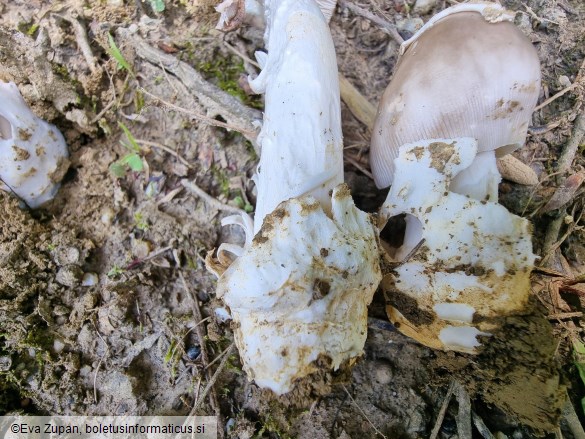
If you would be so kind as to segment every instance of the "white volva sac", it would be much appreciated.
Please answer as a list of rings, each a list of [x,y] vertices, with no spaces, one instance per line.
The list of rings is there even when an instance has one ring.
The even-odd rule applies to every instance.
[[[208,258],[208,268],[219,276],[217,294],[229,308],[235,324],[235,339],[245,371],[259,386],[269,388],[279,395],[289,391],[297,380],[321,368],[335,369],[361,354],[367,336],[367,308],[380,281],[380,275],[377,231],[368,215],[355,207],[348,188],[343,183],[343,158],[339,90],[335,52],[326,21],[314,0],[273,0],[265,2],[268,52],[256,54],[263,70],[251,84],[253,89],[266,95],[264,120],[260,136],[261,156],[255,180],[258,192],[254,225],[247,216],[226,218],[221,224],[238,224],[246,230],[247,237],[244,249],[222,244],[218,252],[219,263]],[[225,251],[238,256],[228,268],[221,264]]]
[[[424,140],[402,146],[394,163],[395,172],[392,186],[380,213],[383,220],[395,215],[406,214],[407,230],[403,245],[393,257],[399,261],[411,256],[382,281],[390,304],[387,310],[391,321],[398,324],[400,331],[430,347],[467,352],[474,352],[480,341],[476,336],[485,335],[497,327],[494,318],[522,312],[529,297],[529,277],[535,258],[532,252],[530,222],[510,213],[502,206],[496,203],[477,200],[448,190],[454,178],[471,165],[477,154],[477,140],[469,138]]]
[[[67,145],[62,135],[56,127],[35,116],[25,102],[15,84],[0,82],[0,188],[16,195],[26,202],[31,208],[35,208],[53,198],[59,188],[59,184],[69,165]]]

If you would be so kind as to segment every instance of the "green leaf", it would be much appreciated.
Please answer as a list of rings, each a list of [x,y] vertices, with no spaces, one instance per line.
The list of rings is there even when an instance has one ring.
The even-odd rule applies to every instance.
[[[575,363],[575,365],[577,369],[581,379],[585,385],[585,363]]]
[[[134,153],[126,155],[123,159],[122,158],[123,163],[127,164],[130,168],[133,171],[137,172],[141,172],[142,171],[144,167],[142,159],[138,154]]]
[[[127,144],[123,142],[121,142],[125,147],[137,153],[141,152],[141,149],[136,140],[129,130],[122,122],[118,121],[118,123],[119,127],[123,130],[127,138],[130,143],[130,145]]]
[[[150,3],[152,8],[155,12],[160,13],[164,11],[165,9],[165,7],[164,0],[150,0]]]
[[[585,344],[578,340],[573,340],[573,347],[576,353],[578,354],[585,355]]]
[[[111,34],[108,33],[108,37],[110,48],[110,52],[109,50],[110,55],[114,57],[118,63],[119,67],[125,69],[134,77],[134,73],[128,62],[126,61],[121,52],[118,48]]]
[[[110,165],[109,169],[112,174],[116,177],[119,178],[123,178],[126,173],[126,169],[124,165],[119,162],[115,162]]]

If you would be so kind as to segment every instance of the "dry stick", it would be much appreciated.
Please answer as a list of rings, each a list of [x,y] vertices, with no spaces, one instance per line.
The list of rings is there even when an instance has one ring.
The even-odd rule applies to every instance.
[[[255,61],[250,58],[246,55],[242,53],[236,48],[226,41],[224,39],[223,43],[226,48],[239,57],[253,66],[259,69],[260,69],[260,65]]]
[[[482,436],[485,439],[495,439],[493,435],[489,429],[487,427],[483,421],[481,417],[474,412],[472,410],[471,414],[473,422],[476,428]]]
[[[207,369],[209,368],[218,361],[223,358],[223,356],[229,351],[227,350],[231,350],[233,346],[233,342],[230,346],[223,351],[213,360],[204,368]]]
[[[575,121],[571,137],[568,141],[563,150],[559,159],[557,170],[559,173],[567,173],[571,167],[573,161],[577,150],[582,141],[585,134],[585,110],[582,109]]]
[[[213,390],[213,386],[217,380],[221,372],[224,368],[229,358],[231,352],[235,346],[233,342],[224,352],[225,352],[224,356],[221,361],[216,371],[209,381],[201,395],[199,399],[194,406],[190,413],[190,416],[194,416],[208,393]]]
[[[556,246],[558,237],[563,223],[566,215],[566,209],[562,208],[556,218],[550,223],[547,229],[544,240],[542,254],[544,255],[542,260],[539,265],[544,266],[548,263],[549,259],[554,253],[559,246]]]
[[[551,320],[556,320],[569,319],[583,316],[583,312],[566,312],[568,313],[551,314],[546,316],[546,319]]]
[[[357,403],[348,390],[345,385],[342,384],[344,390],[351,400],[353,404],[357,407],[366,420],[372,427],[375,431],[377,435],[379,435],[385,439],[387,439],[385,435],[375,426],[364,411]]]
[[[191,192],[199,197],[205,202],[216,209],[234,214],[243,215],[249,215],[244,210],[225,204],[214,198],[208,194],[200,188],[194,183],[186,179],[182,179],[181,182],[182,185]]]
[[[104,354],[100,359],[96,367],[93,380],[94,399],[94,403],[96,404],[98,403],[97,394],[97,388],[96,384],[97,380],[97,376],[99,372],[99,370],[104,359],[109,353],[110,349],[107,343],[99,332],[95,324],[92,319],[92,324],[97,334],[104,344],[106,348],[106,352]]]
[[[228,123],[224,123],[213,118],[209,117],[188,109],[186,109],[171,103],[149,92],[142,87],[139,87],[140,91],[150,97],[158,101],[165,107],[188,115],[210,125],[224,128],[228,130],[234,130],[239,132],[248,138],[255,138],[256,132],[253,130],[246,130],[235,126]]]
[[[250,142],[255,143],[257,135],[257,131],[254,122],[262,119],[261,112],[243,105],[238,99],[205,80],[200,73],[187,64],[179,60],[171,54],[167,54],[153,47],[140,37],[120,29],[119,34],[129,41],[135,49],[137,56],[151,63],[159,69],[162,65],[167,72],[177,77],[183,84],[197,99],[206,110],[210,119],[216,116],[222,116],[227,122],[223,127],[241,132]],[[170,106],[178,111],[176,106]]]
[[[193,169],[193,166],[185,159],[181,155],[171,148],[162,144],[156,142],[140,139],[136,139],[136,142],[143,145],[150,146],[161,149],[174,156],[181,162],[190,169]]]
[[[380,17],[346,0],[340,0],[339,2],[340,6],[347,8],[356,14],[366,19],[379,26],[382,30],[393,38],[398,44],[402,44],[404,40],[397,31],[396,27],[392,24]]]
[[[339,74],[340,96],[349,108],[353,115],[370,130],[372,129],[376,116],[376,109],[342,74]]]
[[[87,62],[90,69],[92,73],[96,72],[98,68],[97,64],[88,40],[86,31],[83,25],[76,19],[69,16],[66,16],[55,13],[52,14],[68,22],[72,25],[78,46]]]
[[[446,413],[447,409],[455,388],[455,380],[452,379],[440,409],[434,426],[429,439],[436,439],[438,435],[443,422],[444,417]]]
[[[535,107],[534,111],[537,111],[543,108],[562,96],[568,92],[574,89],[578,84],[575,82],[544,101],[542,103]]]
[[[372,173],[365,168],[354,158],[350,156],[346,155],[345,160],[351,164],[368,177],[373,180],[373,177]]]
[[[562,412],[563,416],[569,427],[575,439],[585,439],[585,431],[582,425],[567,393],[565,393],[566,402]]]
[[[209,364],[209,358],[207,352],[205,341],[205,334],[202,326],[198,324],[203,320],[203,318],[196,297],[192,294],[191,290],[188,286],[184,277],[182,271],[179,271],[179,275],[184,289],[187,294],[191,299],[192,303],[192,309],[195,321],[198,322],[195,327],[196,332],[197,336],[200,346],[202,359],[204,366],[208,366],[206,365]]]
[[[472,425],[470,396],[461,383],[457,381],[454,388],[459,407],[457,417],[457,421],[458,439],[472,439]]]

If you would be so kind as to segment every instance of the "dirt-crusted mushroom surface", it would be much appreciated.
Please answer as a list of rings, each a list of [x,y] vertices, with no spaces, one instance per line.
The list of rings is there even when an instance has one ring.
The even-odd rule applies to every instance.
[[[220,227],[222,217],[253,210],[257,198],[252,179],[258,160],[254,119],[262,120],[263,99],[250,93],[245,77],[259,74],[253,52],[263,48],[263,30],[246,23],[228,34],[214,30],[218,17],[212,1],[107,1],[99,2],[1,2],[0,7],[0,80],[14,83],[35,114],[58,127],[68,144],[70,165],[53,202],[32,212],[10,194],[0,193],[0,413],[109,414],[189,414],[197,404],[196,414],[218,415],[221,437],[313,438],[430,437],[437,424],[435,438],[465,437],[468,425],[476,438],[482,428],[516,438],[552,437],[559,426],[564,437],[576,437],[570,410],[584,423],[582,400],[585,386],[577,373],[585,368],[583,333],[585,298],[585,236],[583,232],[583,175],[585,8],[581,0],[505,0],[502,5],[515,12],[515,23],[536,48],[542,67],[542,87],[525,146],[513,155],[537,172],[539,186],[521,186],[504,180],[499,187],[500,204],[533,224],[533,251],[538,257],[531,278],[530,314],[505,318],[476,355],[431,350],[399,333],[387,320],[385,295],[378,291],[368,310],[368,333],[363,356],[335,372],[315,373],[294,384],[292,392],[279,397],[247,380],[235,348],[233,325],[222,302],[215,296],[216,282],[203,266],[206,253],[223,242],[243,245],[244,237],[237,227]],[[340,0],[330,23],[340,71],[372,104],[377,105],[398,59],[399,43],[390,30],[392,26],[404,40],[450,3],[432,0],[359,2]],[[373,184],[367,158],[371,134],[342,101],[345,179],[358,208],[374,213],[387,195]],[[382,232],[382,239],[399,243],[402,218],[393,218]],[[326,369],[328,358],[317,358],[316,370]],[[219,367],[219,372],[209,393],[203,391]],[[408,311],[410,297],[394,297]],[[397,267],[383,266],[384,274]]]

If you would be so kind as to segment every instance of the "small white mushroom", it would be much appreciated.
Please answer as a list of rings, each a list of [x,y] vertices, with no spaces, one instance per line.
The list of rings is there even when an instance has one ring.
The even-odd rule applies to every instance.
[[[376,184],[381,188],[391,185],[394,172],[393,162],[401,145],[425,139],[443,138],[472,137],[478,140],[479,153],[471,166],[454,180],[452,190],[480,199],[497,200],[497,185],[500,178],[495,158],[509,153],[523,145],[531,116],[537,100],[540,87],[540,67],[537,54],[531,43],[511,21],[514,16],[495,3],[462,4],[449,8],[433,17],[422,29],[401,47],[402,54],[392,79],[379,105],[378,115],[372,134],[371,165]]]
[[[60,182],[69,166],[68,155],[68,148],[62,135],[57,128],[34,115],[22,97],[15,83],[5,83],[0,80],[0,189],[14,194],[26,202],[31,208],[35,208],[52,199],[58,190]]]

